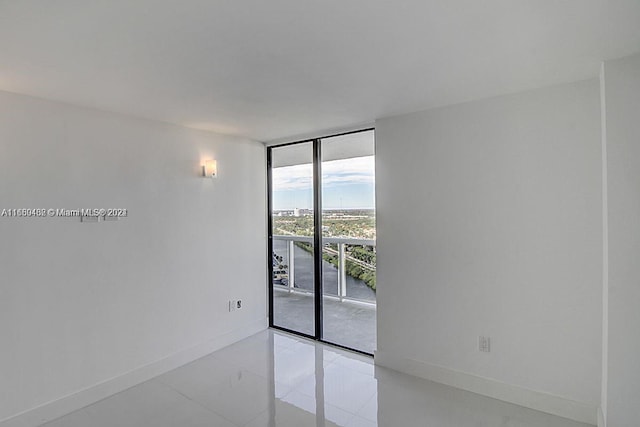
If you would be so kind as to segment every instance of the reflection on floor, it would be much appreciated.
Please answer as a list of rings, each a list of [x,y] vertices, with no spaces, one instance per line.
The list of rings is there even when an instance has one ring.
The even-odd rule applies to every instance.
[[[585,425],[412,377],[379,367],[374,369],[371,359],[278,332],[267,330],[182,367],[47,424],[46,427],[212,427],[244,427],[367,426],[412,427],[416,426],[465,427],[577,427]]]
[[[334,343],[372,354],[376,348],[376,305],[348,300],[341,301],[335,298],[324,298],[323,305],[323,316],[324,320],[323,337],[325,341]],[[314,299],[313,294],[294,293],[274,288],[274,324],[281,327],[314,336]]]

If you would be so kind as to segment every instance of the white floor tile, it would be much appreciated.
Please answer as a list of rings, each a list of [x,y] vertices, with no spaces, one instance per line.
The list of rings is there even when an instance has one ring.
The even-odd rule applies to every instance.
[[[45,425],[47,427],[139,427],[143,426],[166,427],[209,427],[213,426],[226,427],[234,427],[234,425],[220,416],[191,401],[163,384],[152,380],[118,394]]]
[[[377,388],[377,381],[372,375],[368,375],[333,363],[327,366],[321,374],[321,378],[316,377],[312,377],[304,381],[296,390],[304,394],[314,397],[319,387],[323,390],[324,398],[324,402],[335,406],[355,415],[376,392]],[[317,383],[322,380],[321,384]]]
[[[209,355],[158,377],[155,379],[175,389],[192,389],[194,388],[208,390],[213,385],[225,380],[230,376],[238,374],[242,369],[235,365],[215,358]]]
[[[298,392],[294,390],[286,395],[282,400],[283,402],[304,410],[313,414],[317,414],[317,404],[323,402],[317,402],[316,398]],[[323,404],[322,409],[324,419],[333,423],[339,426],[346,426],[353,416],[353,415],[335,406],[325,403]]]
[[[334,359],[333,362],[338,365],[373,377],[374,376],[375,368],[372,359],[369,357],[363,356],[356,354],[347,356],[345,355],[341,355]]]
[[[276,399],[280,398],[290,391],[287,387],[270,383],[267,379],[245,370],[238,370],[234,369],[221,381],[208,384],[199,381],[189,384],[183,383],[175,388],[178,392],[240,426],[244,425],[264,411],[268,409],[271,402]]]
[[[454,427],[587,427],[582,424],[374,366],[371,358],[282,333],[270,329],[147,382],[49,423],[47,427],[300,427],[310,426],[370,427],[374,426],[413,427],[427,426]]]
[[[362,418],[366,419],[370,421],[377,421],[378,415],[378,398],[377,393],[355,414]]]
[[[376,427],[378,426],[377,422],[372,421],[356,416],[351,420],[347,426],[348,427]]]

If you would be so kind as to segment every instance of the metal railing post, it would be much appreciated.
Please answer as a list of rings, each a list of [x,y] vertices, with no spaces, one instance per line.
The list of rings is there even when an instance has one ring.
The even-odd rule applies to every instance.
[[[295,245],[293,240],[288,241],[288,286],[289,292],[292,292],[294,288],[294,282],[295,278],[294,273],[294,249]]]
[[[339,255],[338,266],[338,294],[341,300],[347,296],[346,268],[345,243],[338,243],[338,251]]]
[[[343,237],[327,237],[322,240],[327,245],[325,248],[326,252],[338,260],[337,295],[333,296],[341,301],[356,301],[368,303],[373,301],[347,295],[348,290],[347,285],[348,280],[347,273],[347,263],[349,262],[357,265],[365,269],[375,272],[377,266],[370,262],[361,260],[349,254],[347,246],[372,246],[375,251],[376,241],[371,239],[366,239]],[[282,283],[277,289],[286,288],[289,293],[309,293],[308,287],[299,288],[295,288],[295,247],[296,242],[301,242],[307,244],[313,244],[313,237],[306,236],[289,235],[274,235],[272,240],[286,242],[287,253],[284,257],[282,264],[287,263],[287,268],[288,282],[286,286]],[[337,249],[333,249],[330,245],[336,245]]]

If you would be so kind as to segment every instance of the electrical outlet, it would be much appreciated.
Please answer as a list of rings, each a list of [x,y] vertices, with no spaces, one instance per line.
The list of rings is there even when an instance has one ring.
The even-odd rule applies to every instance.
[[[236,305],[237,309],[241,309],[242,307],[242,302],[241,300],[237,300]]]
[[[490,352],[490,337],[480,336],[479,339],[479,351],[482,352]]]

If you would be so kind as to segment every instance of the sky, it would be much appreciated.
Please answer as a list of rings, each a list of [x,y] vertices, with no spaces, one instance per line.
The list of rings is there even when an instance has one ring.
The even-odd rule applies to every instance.
[[[375,205],[374,193],[375,183],[375,163],[374,156],[368,156],[355,158],[322,162],[322,196],[324,209],[373,209]],[[292,166],[274,168],[272,176],[273,210],[311,209],[313,205],[312,163]]]

